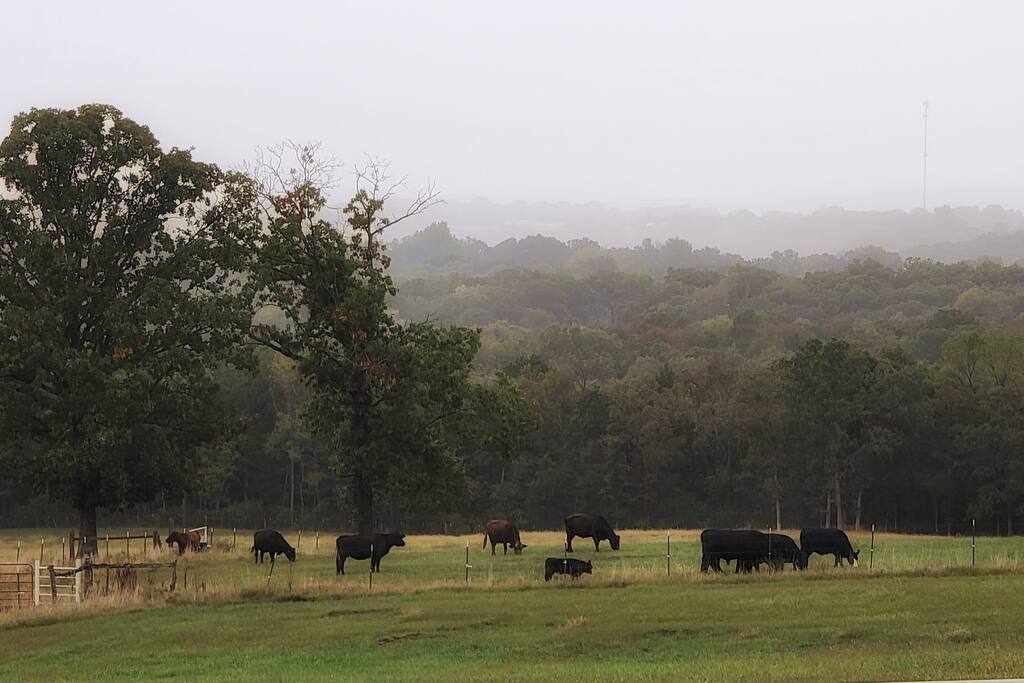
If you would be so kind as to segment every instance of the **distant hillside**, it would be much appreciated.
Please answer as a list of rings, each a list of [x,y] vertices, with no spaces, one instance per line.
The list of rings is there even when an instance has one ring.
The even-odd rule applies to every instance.
[[[769,257],[773,252],[791,250],[804,254],[824,253],[841,254],[865,245],[876,245],[888,251],[904,253],[915,246],[969,241],[987,233],[1003,234],[1024,230],[1024,213],[996,206],[939,207],[929,211],[855,211],[831,207],[807,213],[738,211],[727,213],[685,206],[622,209],[595,203],[583,204],[514,202],[506,205],[480,200],[471,202],[447,202],[406,223],[395,237],[406,236],[433,223],[446,222],[453,235],[472,238],[494,245],[510,238],[521,239],[540,234],[568,243],[581,239],[592,240],[608,247],[627,247],[642,244],[645,239],[666,243],[673,239],[684,240],[697,249],[711,247],[750,259]]]
[[[769,258],[746,260],[737,254],[724,253],[715,248],[694,249],[688,241],[676,238],[658,244],[648,239],[638,246],[605,248],[591,239],[579,239],[566,242],[547,236],[535,235],[520,239],[509,238],[493,246],[476,239],[454,237],[446,223],[435,223],[423,230],[388,245],[394,275],[404,279],[449,274],[485,275],[508,269],[566,271],[583,276],[606,272],[620,272],[642,274],[660,279],[670,268],[690,268],[724,272],[739,264],[749,264],[792,275],[815,271],[838,271],[853,261],[871,259],[893,268],[901,262],[901,255],[876,247],[864,247],[838,255],[822,254],[803,256],[792,250],[773,253]]]
[[[988,260],[1005,264],[1009,264],[1024,261],[1024,230],[1016,230],[1012,232],[996,232],[984,234],[969,240],[952,243],[941,243],[915,247],[907,250],[906,255],[934,260],[946,263],[951,263],[964,260]]]

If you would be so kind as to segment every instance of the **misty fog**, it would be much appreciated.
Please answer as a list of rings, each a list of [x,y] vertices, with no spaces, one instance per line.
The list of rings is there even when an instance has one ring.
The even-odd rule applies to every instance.
[[[930,100],[928,205],[1024,208],[1024,140],[1019,136],[1022,6],[1013,2],[841,3],[529,3],[515,8],[466,2],[381,5],[349,2],[246,3],[105,4],[105,11],[65,2],[14,3],[3,8],[5,24],[24,28],[7,34],[0,50],[6,67],[0,95],[0,119],[34,107],[71,107],[87,101],[108,102],[150,125],[165,145],[195,146],[198,157],[232,168],[251,158],[255,147],[286,139],[318,141],[350,169],[368,154],[390,159],[414,190],[432,180],[449,202],[404,231],[446,219],[455,234],[495,242],[539,232],[566,240],[586,236],[612,246],[677,237],[753,257],[779,249],[838,251],[869,243],[895,249],[968,239],[1001,226],[969,219],[959,222],[919,215],[882,218],[837,213],[835,206],[854,211],[914,211],[922,205],[923,100]],[[809,218],[780,218],[777,212],[816,213]],[[339,196],[352,189],[345,177]]]

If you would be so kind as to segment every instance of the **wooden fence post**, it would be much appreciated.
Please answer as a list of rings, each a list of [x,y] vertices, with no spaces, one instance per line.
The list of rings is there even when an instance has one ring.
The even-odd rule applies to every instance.
[[[236,546],[237,532],[237,528],[233,527],[232,532],[233,532],[232,539],[232,550],[234,550]]]
[[[297,535],[296,551],[300,550],[301,544],[301,529],[299,529]]]
[[[875,530],[875,524],[872,524],[871,529],[871,537],[869,557],[869,570],[873,569],[874,546]]]
[[[66,565],[66,543],[65,536],[61,538],[62,553],[62,557],[61,561],[62,565]]]
[[[177,560],[175,559],[172,563],[171,581],[170,584],[169,589],[172,593],[176,590],[177,576]]]
[[[319,532],[318,528],[315,532],[315,551],[318,551],[319,545]]]
[[[38,560],[33,560],[34,575],[33,576],[33,601],[35,606],[40,606],[40,584],[41,564]]]
[[[671,576],[671,550],[670,531],[666,532],[667,551],[666,558],[667,576]]]
[[[105,551],[106,559],[109,563],[109,534],[105,534]]]
[[[20,562],[21,541],[20,538],[17,542],[16,557],[16,562]]]
[[[470,550],[469,546],[469,542],[467,540],[465,551],[465,578],[467,586],[469,582],[469,574],[471,567],[469,563],[469,554]]]
[[[82,576],[84,572],[80,571],[76,571],[75,576],[75,603],[81,603],[83,582]],[[75,565],[76,570],[80,570],[82,566],[82,560],[80,558],[76,560]]]
[[[41,565],[43,561],[45,539],[41,538],[40,543],[40,554],[39,559]]]
[[[976,520],[972,518],[972,567],[975,566],[976,558]]]
[[[57,591],[55,571],[53,565],[49,565],[48,570],[50,581],[51,604],[56,604],[58,600]]]
[[[126,531],[125,537],[126,543],[126,555],[129,561],[131,557],[130,550],[130,531]]]

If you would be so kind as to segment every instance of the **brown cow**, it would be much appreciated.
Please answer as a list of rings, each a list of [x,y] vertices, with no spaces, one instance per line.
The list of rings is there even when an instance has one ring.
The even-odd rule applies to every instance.
[[[165,541],[167,545],[178,544],[178,554],[181,555],[187,550],[194,552],[198,552],[201,548],[201,537],[199,533],[194,531],[171,531]]]
[[[504,553],[506,555],[510,544],[515,554],[519,555],[527,546],[521,542],[520,533],[516,526],[505,520],[498,519],[487,522],[482,549],[485,549],[489,539],[492,547],[492,555],[496,554],[495,549],[497,544],[502,544]]]

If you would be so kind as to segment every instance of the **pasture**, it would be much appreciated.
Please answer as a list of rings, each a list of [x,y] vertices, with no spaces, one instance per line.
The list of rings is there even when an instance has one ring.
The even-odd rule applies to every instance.
[[[334,576],[333,534],[321,533],[319,552],[314,552],[312,535],[304,532],[297,564],[254,565],[248,551],[252,533],[239,534],[238,548],[229,549],[230,533],[218,532],[216,550],[182,559],[190,583],[173,594],[98,597],[81,606],[0,614],[0,676],[9,681],[88,678],[145,679],[178,675],[192,680],[305,679],[551,679],[864,680],[1010,676],[1024,672],[1024,652],[1017,647],[1024,630],[1024,573],[1019,566],[1024,538],[979,538],[976,569],[971,569],[970,539],[877,534],[874,571],[868,571],[867,535],[850,535],[861,552],[862,567],[833,569],[830,558],[815,557],[807,573],[700,576],[698,531],[676,529],[672,533],[672,575],[666,576],[665,531],[624,531],[619,553],[577,539],[575,557],[594,561],[594,575],[577,581],[542,581],[543,557],[561,555],[561,532],[524,532],[524,555],[481,552],[482,536],[408,536],[407,547],[392,549],[369,590],[368,562],[349,561],[346,577]],[[38,554],[39,530],[0,532],[0,561],[10,561],[15,539]],[[470,580],[467,586],[464,567],[466,542],[470,542]],[[60,549],[59,536],[48,536],[46,546]]]

